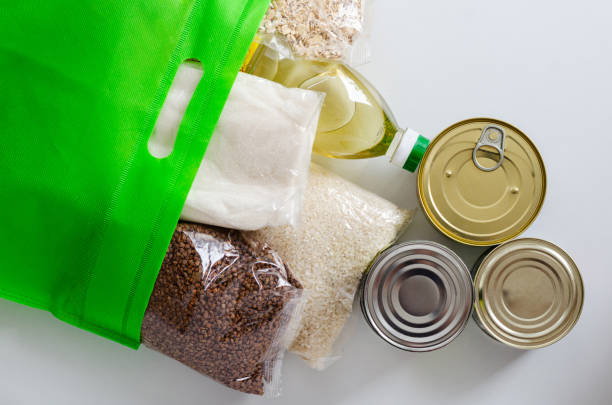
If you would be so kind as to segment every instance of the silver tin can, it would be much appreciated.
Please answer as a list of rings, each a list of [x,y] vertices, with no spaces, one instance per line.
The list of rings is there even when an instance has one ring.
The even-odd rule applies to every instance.
[[[404,350],[419,352],[431,351],[445,346],[461,333],[469,319],[474,299],[474,289],[468,268],[456,254],[446,247],[434,242],[418,241],[394,245],[378,255],[361,283],[361,305],[364,316],[371,327],[379,336],[392,345]]]

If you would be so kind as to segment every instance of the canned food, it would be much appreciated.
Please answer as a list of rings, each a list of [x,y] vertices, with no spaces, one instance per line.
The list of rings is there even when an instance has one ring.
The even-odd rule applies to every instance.
[[[528,137],[515,127],[496,119],[478,118],[460,122],[446,129],[432,141],[421,163],[418,179],[418,191],[422,207],[432,223],[444,234],[457,241],[470,245],[496,245],[514,238],[524,231],[535,219],[543,203],[546,189],[546,176],[544,164],[538,150]]]
[[[458,256],[446,247],[433,242],[420,241],[394,245],[381,253],[374,261],[363,280],[361,291],[361,305],[365,318],[374,331],[390,344],[401,349],[418,352],[435,350],[446,345],[461,333],[469,318],[474,298],[473,285],[468,268]]]
[[[547,346],[566,336],[579,319],[583,303],[583,283],[577,267],[569,255],[552,243],[537,239],[518,239],[499,246],[483,256],[472,270],[477,297],[475,305],[474,317],[481,328],[493,338],[510,346],[523,349],[532,349]]]

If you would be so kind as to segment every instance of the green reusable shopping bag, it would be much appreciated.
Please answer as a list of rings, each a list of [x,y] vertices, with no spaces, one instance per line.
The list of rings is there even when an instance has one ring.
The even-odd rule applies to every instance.
[[[60,319],[134,348],[139,347],[141,324],[153,286],[185,200],[234,79],[268,5],[268,0],[0,0],[0,249],[0,297],[47,310]],[[172,153],[162,160],[150,155],[146,145],[180,62],[192,58],[201,61],[204,73],[182,121]]]

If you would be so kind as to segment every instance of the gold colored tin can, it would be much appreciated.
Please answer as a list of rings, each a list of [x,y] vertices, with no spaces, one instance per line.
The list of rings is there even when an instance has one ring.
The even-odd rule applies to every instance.
[[[537,239],[527,238],[514,240],[501,245],[486,253],[476,264],[472,272],[476,294],[473,316],[481,328],[494,339],[513,347],[523,349],[532,349],[544,347],[556,342],[568,334],[577,322],[582,310],[584,293],[582,280],[577,266],[568,254],[552,243]]]
[[[530,139],[517,128],[500,120],[485,118],[476,118],[459,122],[446,129],[432,141],[421,163],[418,178],[419,197],[424,211],[436,228],[452,239],[470,245],[496,245],[512,239],[521,233],[534,221],[543,203],[546,190],[546,171],[540,154]]]

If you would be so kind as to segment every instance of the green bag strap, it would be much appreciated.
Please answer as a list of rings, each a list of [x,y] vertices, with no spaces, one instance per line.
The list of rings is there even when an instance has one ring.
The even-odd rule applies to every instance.
[[[9,97],[9,109],[0,107],[0,119],[7,123],[0,155],[0,188],[7,193],[0,205],[0,253],[6,260],[0,271],[0,296],[50,311],[60,319],[136,349],[140,344],[140,328],[152,289],[188,192],[243,59],[268,6],[268,0],[193,0],[174,2],[158,0],[123,2],[66,1],[64,5],[27,0],[9,4],[0,17],[0,91]],[[180,62],[192,58],[201,61],[204,73],[183,118],[172,153],[162,160],[149,155],[147,143]],[[90,35],[96,46],[89,48],[79,35]],[[165,61],[164,71],[157,72],[161,61]],[[40,27],[56,26],[56,33]],[[32,54],[23,47],[34,47]],[[112,24],[101,29],[99,24]],[[103,82],[104,88],[94,87]],[[59,79],[44,80],[46,76]]]

